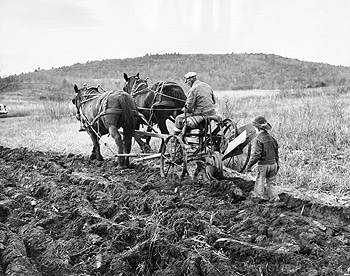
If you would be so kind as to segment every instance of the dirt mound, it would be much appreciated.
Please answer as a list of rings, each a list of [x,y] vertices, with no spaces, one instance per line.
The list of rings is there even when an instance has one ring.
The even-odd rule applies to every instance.
[[[132,169],[117,170],[114,161],[94,162],[82,156],[70,154],[66,156],[54,153],[33,152],[24,148],[12,149],[0,147],[0,239],[1,275],[168,275],[347,275],[350,271],[350,209],[319,205],[294,198],[287,194],[280,195],[284,203],[277,204],[252,202],[247,197],[254,183],[237,177],[227,178],[219,182],[206,182],[187,180],[180,183],[160,178],[157,163],[141,164]]]

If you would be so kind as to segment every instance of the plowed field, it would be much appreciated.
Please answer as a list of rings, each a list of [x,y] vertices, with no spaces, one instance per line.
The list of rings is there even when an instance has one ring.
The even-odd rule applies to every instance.
[[[282,202],[277,204],[252,202],[248,196],[253,187],[253,181],[227,175],[223,181],[189,180],[178,183],[160,177],[157,162],[144,163],[127,170],[118,170],[113,160],[96,162],[79,155],[32,151],[25,148],[12,149],[0,147],[0,248],[1,266],[0,275],[60,275],[167,275],[221,275],[309,275],[350,275],[350,208],[324,205],[305,201],[284,193],[280,195]]]

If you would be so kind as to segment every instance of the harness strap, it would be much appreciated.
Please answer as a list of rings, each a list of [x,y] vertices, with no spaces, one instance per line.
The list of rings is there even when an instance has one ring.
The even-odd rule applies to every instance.
[[[175,103],[176,102],[163,100],[161,101],[157,101],[151,106],[165,106],[174,107],[176,106]]]
[[[83,113],[82,111],[82,107],[81,105],[79,110],[85,121],[88,122],[88,127],[92,127],[93,124],[97,121],[103,116],[111,114],[115,114],[119,115],[122,114],[122,109],[116,108],[108,108],[108,99],[111,93],[113,93],[113,90],[111,90],[101,99],[100,104],[101,102],[99,112],[91,122],[89,122],[89,121]],[[136,116],[139,114],[137,110],[132,110],[132,115]],[[98,132],[100,135],[99,128],[99,123],[98,126]]]
[[[164,94],[163,91],[164,88],[168,86],[174,85],[178,85],[174,82],[160,82],[157,86],[156,90],[153,90],[149,87],[147,87],[141,90],[137,91],[136,90],[130,94],[133,98],[134,97],[139,94],[145,93],[149,91],[151,91],[155,93],[156,95],[160,94],[164,97],[175,100],[183,102],[185,102],[187,101],[179,98]],[[138,89],[138,88],[140,85],[135,88]],[[158,89],[161,88],[160,90]],[[168,104],[168,101],[167,102]]]
[[[162,81],[164,82],[160,82],[157,87],[155,92],[156,96],[161,95],[159,98],[159,101],[155,101],[155,103],[162,103],[161,105],[171,106],[175,106],[175,102],[174,101],[166,100],[161,100],[162,96],[166,98],[184,102],[186,102],[186,100],[182,100],[182,99],[167,95],[163,93],[164,88],[168,86],[177,85],[175,82],[166,82]],[[164,105],[163,103],[164,101]]]
[[[175,111],[182,110],[182,108],[171,108],[173,109],[167,108],[156,108],[158,112],[159,111],[168,111],[170,110]],[[146,110],[151,111],[151,109],[155,106],[153,105],[152,108],[148,108],[142,107],[138,107],[138,110]]]
[[[184,103],[187,101],[182,99],[167,95],[163,93],[163,89],[168,86],[178,85],[174,82],[169,82],[163,81],[158,83],[155,90],[151,89],[148,85],[146,81],[139,84],[134,83],[130,94],[134,99],[137,95],[149,92],[153,92],[154,94],[152,104],[149,108],[142,107],[138,107],[138,110],[148,110],[150,113],[149,118],[146,125],[152,125],[152,120],[154,117],[154,110],[156,109],[159,111],[167,111],[172,110],[175,116],[175,112],[180,110],[183,108],[176,108],[176,100]],[[138,91],[142,85],[148,86]],[[171,108],[159,108],[157,107],[169,107]]]

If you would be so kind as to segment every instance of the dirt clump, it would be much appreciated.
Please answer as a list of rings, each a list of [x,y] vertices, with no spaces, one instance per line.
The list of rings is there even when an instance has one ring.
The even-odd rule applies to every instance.
[[[118,275],[122,276],[133,275],[209,275],[346,275],[350,274],[350,213],[348,208],[337,208],[312,204],[298,200],[287,194],[280,194],[282,202],[277,204],[265,202],[257,203],[250,200],[248,196],[255,183],[236,177],[227,177],[221,181],[204,182],[192,180],[177,182],[160,178],[157,162],[140,164],[131,169],[118,170],[114,161],[91,161],[86,157],[72,154],[62,155],[57,153],[32,151],[25,148],[12,149],[0,147],[0,252],[1,264],[0,275]]]

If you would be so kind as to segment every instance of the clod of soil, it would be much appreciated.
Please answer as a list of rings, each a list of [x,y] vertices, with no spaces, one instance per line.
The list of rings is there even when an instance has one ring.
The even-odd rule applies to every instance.
[[[255,183],[237,177],[227,177],[221,181],[187,180],[180,183],[160,178],[157,162],[138,165],[134,169],[118,170],[114,161],[94,162],[85,157],[71,154],[66,156],[55,153],[33,152],[25,148],[12,149],[0,147],[0,248],[1,266],[0,275],[68,275],[168,275],[221,275],[348,275],[350,271],[350,209],[345,207],[341,208],[307,202],[287,194],[280,194],[282,202],[277,204],[252,202],[248,196]]]

